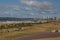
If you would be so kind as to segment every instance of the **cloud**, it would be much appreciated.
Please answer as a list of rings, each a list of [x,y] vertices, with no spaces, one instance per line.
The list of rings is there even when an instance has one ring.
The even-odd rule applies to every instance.
[[[28,7],[23,8],[27,11],[31,11],[32,9]]]
[[[31,6],[44,6],[42,5],[47,6],[51,6],[52,4],[52,3],[44,1],[45,2],[39,2],[36,0],[20,0],[21,3]]]
[[[41,4],[35,0],[20,0],[21,3],[31,6],[39,6]]]
[[[20,9],[20,7],[18,6],[12,6],[9,8],[15,9],[13,10],[19,11]]]
[[[0,6],[1,9],[0,10],[3,9],[0,14],[4,16],[34,15],[33,14],[31,14],[32,13],[32,9],[28,7],[20,7],[20,6],[13,5],[13,6],[11,5],[11,6]],[[30,12],[31,12],[31,13]]]
[[[8,14],[10,12],[3,12],[4,14]]]
[[[31,17],[32,16],[36,15],[34,13],[30,13]]]
[[[48,1],[40,2],[36,1],[38,0],[20,0],[20,2],[26,5],[34,7],[34,10],[37,12],[41,12],[39,13],[43,12],[48,13],[53,13],[53,3],[47,2]]]
[[[21,7],[16,5],[9,5],[11,6],[5,5],[7,6],[0,6],[0,16],[13,16],[21,13],[20,12],[21,8],[20,10]]]
[[[10,5],[12,6],[0,6],[0,10],[4,10],[11,9],[17,11],[21,10],[20,9],[20,7],[15,5],[14,6]]]

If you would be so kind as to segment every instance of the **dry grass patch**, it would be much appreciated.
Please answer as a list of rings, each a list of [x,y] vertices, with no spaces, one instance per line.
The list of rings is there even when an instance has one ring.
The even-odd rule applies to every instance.
[[[32,34],[45,32],[51,32],[48,30],[52,28],[52,30],[55,26],[56,27],[55,23],[56,24],[57,24],[57,27],[59,27],[60,29],[60,23],[58,23],[51,22],[51,23],[38,24],[34,24],[34,25],[29,27],[25,27],[25,29],[21,31],[17,31],[4,33],[0,34],[0,40],[15,40],[16,38],[23,37],[27,35],[31,35]],[[59,39],[58,37],[57,39]],[[38,40],[40,40],[39,38]],[[41,40],[43,40],[42,38]],[[54,37],[54,39],[55,39],[55,38]],[[44,40],[45,40],[45,39],[44,38]],[[48,39],[47,38],[47,40],[48,40]]]

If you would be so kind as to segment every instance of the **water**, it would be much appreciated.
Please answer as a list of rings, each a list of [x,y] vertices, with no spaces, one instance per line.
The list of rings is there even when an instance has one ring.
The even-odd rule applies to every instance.
[[[40,20],[38,21],[0,21],[0,23],[36,23],[43,22],[47,22],[47,20]]]

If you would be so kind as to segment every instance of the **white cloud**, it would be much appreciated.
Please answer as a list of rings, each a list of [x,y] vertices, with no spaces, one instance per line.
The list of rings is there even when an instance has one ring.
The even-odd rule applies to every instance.
[[[11,6],[5,5],[7,6],[0,6],[0,13],[1,11],[0,15],[7,16],[12,16],[17,15],[18,12],[20,14],[21,7],[16,5],[9,5]]]
[[[11,6],[11,8],[17,11],[21,9],[20,8],[19,6]]]
[[[29,11],[33,9],[30,8],[28,7],[25,7],[25,10]]]
[[[34,13],[30,13],[30,15],[34,16],[35,14]]]
[[[20,7],[15,5],[14,6],[10,5],[12,6],[0,6],[0,10],[4,9],[2,10],[11,9],[18,11],[19,9],[20,11]]]
[[[39,6],[41,4],[35,0],[20,0],[21,3],[25,4],[31,6],[29,5],[34,6]]]
[[[39,2],[36,0],[20,0],[21,3],[32,6],[44,6],[42,5],[47,6],[51,6],[52,4],[52,3],[44,1],[45,2]]]
[[[44,14],[47,12],[40,12]]]
[[[52,12],[53,10],[53,4],[49,2],[45,1],[43,2],[39,2],[36,0],[20,0],[20,2],[26,5],[34,7],[35,11],[38,12],[43,12],[47,13],[46,12],[50,13],[54,13]]]

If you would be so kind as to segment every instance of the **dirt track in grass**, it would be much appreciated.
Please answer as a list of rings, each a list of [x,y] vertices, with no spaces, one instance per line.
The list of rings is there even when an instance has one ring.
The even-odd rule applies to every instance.
[[[60,33],[44,33],[40,34],[36,34],[25,37],[19,38],[15,40],[30,40],[37,39],[48,38],[59,37],[60,37]]]

